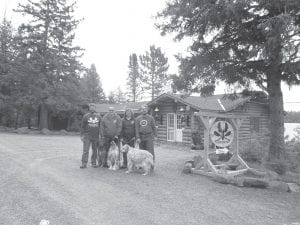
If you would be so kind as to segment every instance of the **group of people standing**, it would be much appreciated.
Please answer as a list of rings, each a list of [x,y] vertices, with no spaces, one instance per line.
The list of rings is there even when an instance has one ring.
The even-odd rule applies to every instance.
[[[135,144],[138,144],[140,149],[147,150],[152,154],[155,160],[154,147],[154,138],[156,135],[156,128],[154,118],[148,114],[148,107],[144,105],[141,109],[141,115],[135,118],[133,110],[129,109],[129,108],[125,110],[124,117],[123,119],[116,113],[113,107],[109,107],[109,112],[102,117],[96,111],[96,105],[91,103],[88,107],[87,104],[84,108],[87,112],[83,115],[81,126],[81,138],[83,145],[82,163],[80,167],[82,169],[87,167],[90,146],[92,146],[91,165],[95,168],[100,166],[107,167],[107,157],[111,142],[114,141],[118,146],[122,141],[122,144],[127,144],[132,147],[135,147]],[[120,168],[127,168],[127,153],[123,153],[123,164]]]

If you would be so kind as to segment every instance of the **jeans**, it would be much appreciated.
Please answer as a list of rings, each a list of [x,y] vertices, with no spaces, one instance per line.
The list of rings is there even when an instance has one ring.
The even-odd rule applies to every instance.
[[[91,162],[92,165],[96,165],[97,164],[98,154],[98,147],[99,141],[97,140],[92,140],[84,138],[83,141],[83,146],[82,163],[83,165],[87,165],[88,161],[88,160],[90,145],[92,145],[92,149]]]
[[[145,150],[149,152],[153,155],[153,160],[155,160],[154,147],[154,145],[153,138],[149,138],[145,139],[142,139],[139,145],[139,148]]]

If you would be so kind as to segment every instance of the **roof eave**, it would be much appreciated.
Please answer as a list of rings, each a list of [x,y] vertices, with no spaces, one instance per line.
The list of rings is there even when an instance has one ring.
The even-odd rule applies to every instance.
[[[185,101],[186,100],[177,97],[173,95],[166,93],[163,94],[157,97],[151,101],[147,103],[148,106],[152,106],[151,105],[156,103],[159,99],[165,96],[166,96],[172,99],[176,99],[178,101],[195,109],[199,110],[201,109],[197,106]]]

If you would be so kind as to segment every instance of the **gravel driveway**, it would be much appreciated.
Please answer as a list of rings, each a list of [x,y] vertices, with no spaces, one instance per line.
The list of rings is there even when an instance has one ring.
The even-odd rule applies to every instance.
[[[195,153],[178,147],[164,145],[156,146],[156,163],[154,175],[146,176],[137,173],[125,174],[125,170],[111,171],[106,169],[89,167],[84,170],[79,169],[81,161],[82,144],[78,136],[67,136],[20,135],[9,133],[0,133],[0,225],[38,225],[43,218],[49,220],[51,225],[104,225],[108,224],[119,225],[154,225],[158,224],[171,225],[193,225],[215,225],[219,224],[256,225],[287,224],[300,223],[300,195],[296,193],[276,192],[265,189],[239,188],[235,186],[220,184],[199,175],[187,175],[181,173],[184,162],[192,158]]]

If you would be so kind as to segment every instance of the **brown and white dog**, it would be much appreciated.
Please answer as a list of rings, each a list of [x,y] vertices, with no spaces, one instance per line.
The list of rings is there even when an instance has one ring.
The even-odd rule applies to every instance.
[[[147,175],[150,174],[151,171],[153,171],[154,167],[153,155],[147,151],[130,147],[130,146],[126,144],[121,148],[121,152],[127,152],[127,163],[128,171],[125,172],[128,173],[129,173],[138,168],[142,168],[144,172],[143,175]]]
[[[108,150],[107,162],[108,168],[112,170],[118,170],[119,168],[119,149],[117,145],[113,140],[110,145],[109,152]]]

